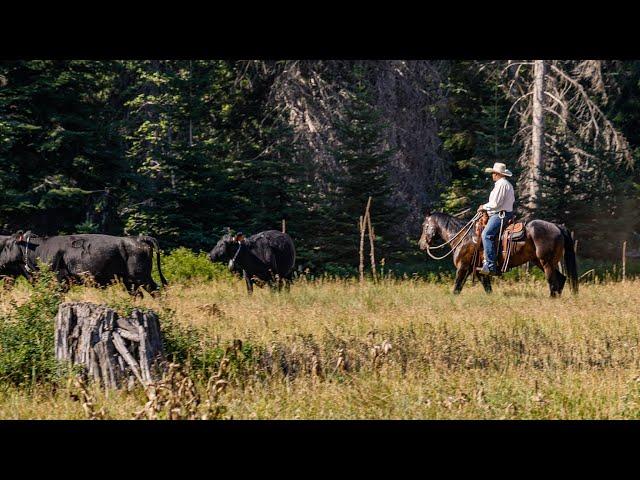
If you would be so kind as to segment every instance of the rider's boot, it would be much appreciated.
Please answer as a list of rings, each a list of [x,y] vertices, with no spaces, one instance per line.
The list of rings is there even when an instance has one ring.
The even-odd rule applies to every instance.
[[[482,267],[477,269],[478,273],[478,274],[483,275],[491,276],[495,276],[499,275],[498,269],[496,268],[495,264],[492,264],[492,265],[485,261]]]

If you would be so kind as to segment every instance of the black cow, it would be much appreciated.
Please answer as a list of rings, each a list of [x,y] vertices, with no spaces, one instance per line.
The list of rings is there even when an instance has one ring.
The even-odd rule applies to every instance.
[[[232,271],[236,267],[242,270],[249,295],[253,290],[254,277],[265,282],[273,287],[275,282],[279,291],[283,284],[288,288],[291,281],[295,262],[295,250],[293,242],[289,235],[276,230],[267,230],[254,235],[246,239],[241,232],[235,235],[227,234],[222,237],[209,255],[211,262],[229,261],[229,267]]]
[[[3,268],[0,268],[0,279],[8,277],[13,279],[18,277],[21,273],[20,269],[17,267],[14,268],[7,267]],[[11,239],[11,235],[0,235],[0,253],[7,242]]]
[[[0,253],[0,269],[17,270],[29,280],[33,271],[37,269],[36,259],[48,264],[57,274],[59,281],[82,281],[89,275],[95,283],[101,286],[109,285],[116,277],[121,279],[129,291],[136,292],[140,286],[151,292],[156,291],[158,286],[151,277],[153,248],[157,253],[157,264],[159,275],[164,286],[168,284],[161,271],[159,247],[155,238],[147,236],[129,237],[120,237],[97,234],[83,234],[63,236],[41,237],[27,233],[19,232],[11,236]]]

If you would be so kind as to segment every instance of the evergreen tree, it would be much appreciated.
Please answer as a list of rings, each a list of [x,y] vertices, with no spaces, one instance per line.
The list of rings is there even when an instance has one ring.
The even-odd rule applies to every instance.
[[[372,197],[371,219],[376,237],[377,254],[379,259],[394,254],[392,249],[400,243],[393,236],[395,223],[403,214],[401,208],[392,206],[390,199],[391,190],[387,170],[392,151],[382,145],[382,130],[385,126],[381,119],[379,111],[375,108],[370,91],[364,79],[363,71],[354,70],[355,84],[342,119],[337,119],[334,126],[336,131],[339,147],[333,150],[335,160],[341,171],[334,179],[332,193],[323,203],[318,212],[319,220],[316,252],[319,258],[325,261],[350,265],[357,265],[360,233],[358,226],[358,218],[363,215],[369,197]]]
[[[546,118],[547,129],[557,132],[545,151],[546,167],[540,179],[541,202],[536,216],[558,223],[566,224],[582,242],[580,252],[582,256],[617,259],[623,241],[632,237],[631,232],[638,223],[636,213],[640,204],[637,186],[637,167],[620,162],[620,156],[615,151],[593,141],[581,140],[577,133],[580,126],[576,121],[564,125],[555,117]],[[640,71],[634,61],[618,65],[607,62],[599,95],[594,98],[614,123],[615,128],[620,129],[633,147],[637,139],[637,131],[633,126],[639,117],[629,110],[628,106],[638,102],[639,98],[631,87],[640,77]],[[610,93],[616,91],[627,96],[624,101],[612,100]],[[632,155],[637,158],[637,149]]]
[[[612,89],[616,95],[610,95],[610,100],[606,106],[606,114],[622,131],[632,147],[633,156],[636,160],[635,167],[632,171],[626,171],[623,175],[625,182],[631,182],[629,189],[629,197],[635,201],[640,199],[640,171],[638,167],[640,159],[640,60],[631,61],[605,62],[607,67],[605,72],[606,78],[611,78],[610,82],[615,84],[617,88]],[[636,232],[636,241],[640,238],[637,234],[640,230],[640,216],[636,215],[635,219],[630,222],[626,228]]]
[[[170,62],[131,62],[129,66],[136,76],[127,102],[132,114],[129,156],[136,166],[138,188],[131,194],[134,200],[126,212],[128,231],[153,233],[169,246],[187,245],[208,250],[227,225],[250,234],[267,229],[280,229],[282,219],[287,220],[289,234],[298,234],[304,223],[305,213],[301,190],[307,184],[301,180],[300,165],[290,129],[279,113],[270,110],[267,100],[269,80],[238,62],[218,61],[174,61]]]
[[[128,157],[136,169],[136,187],[131,193],[131,203],[122,210],[127,219],[126,228],[129,233],[148,233],[158,236],[167,247],[187,245],[193,248],[211,248],[212,236],[227,219],[228,212],[233,211],[233,203],[225,170],[227,163],[227,147],[225,118],[231,99],[232,72],[226,62],[192,61],[152,61],[148,62],[127,62],[126,67],[134,77],[125,105],[130,109]]]
[[[300,233],[306,218],[304,195],[309,186],[304,180],[299,150],[293,139],[293,133],[280,112],[270,106],[267,97],[271,78],[249,68],[244,73],[252,78],[237,82],[234,102],[229,108],[227,132],[229,136],[229,149],[227,153],[230,188],[235,204],[227,220],[238,229],[249,232],[281,228],[281,220],[286,219],[288,232],[296,236]]]
[[[111,62],[83,61],[40,61],[33,60],[0,63],[0,74],[4,84],[0,90],[0,183],[0,221],[5,229],[31,228],[41,233],[71,232],[84,229],[90,231],[118,231],[119,227],[113,203],[116,199],[120,185],[118,179],[126,174],[128,167],[122,158],[115,114],[109,102],[112,91]]]
[[[548,221],[561,224],[571,224],[570,219],[575,218],[576,209],[589,193],[590,187],[585,188],[584,184],[579,185],[578,188],[573,188],[575,173],[572,163],[573,158],[572,153],[564,149],[554,158],[548,158],[545,169],[540,175],[540,196],[541,200],[535,217]]]
[[[579,157],[579,165],[576,161],[576,154],[560,144],[560,150],[552,156],[547,156],[547,167],[540,179],[541,201],[537,217],[556,223],[564,224],[575,233],[577,239],[582,239],[580,250],[582,256],[605,259],[618,257],[623,240],[628,238],[630,230],[636,220],[640,202],[636,192],[632,172],[625,167],[611,168],[615,161],[611,153],[600,149],[595,150],[583,144],[581,149],[589,155]]]
[[[443,141],[444,152],[451,157],[452,178],[442,195],[442,210],[452,213],[468,208],[474,209],[481,204],[486,202],[493,186],[491,177],[483,170],[497,162],[505,163],[514,174],[511,183],[517,182],[519,170],[517,163],[518,149],[511,144],[515,132],[513,126],[503,126],[510,106],[500,88],[499,79],[481,70],[477,62],[469,61],[451,62],[446,85],[448,96],[448,114],[444,120],[440,136]]]

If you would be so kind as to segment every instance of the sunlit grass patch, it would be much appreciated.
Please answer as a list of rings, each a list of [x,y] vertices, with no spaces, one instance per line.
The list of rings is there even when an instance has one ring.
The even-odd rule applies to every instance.
[[[468,283],[461,295],[451,295],[451,285],[414,280],[385,279],[378,283],[328,279],[296,282],[289,293],[257,288],[250,297],[240,278],[170,284],[158,296],[131,297],[119,284],[103,289],[76,286],[66,293],[64,300],[103,302],[118,309],[149,308],[158,312],[175,359],[185,364],[204,393],[207,377],[215,372],[223,356],[231,360],[227,387],[221,397],[227,415],[236,418],[639,418],[640,410],[640,301],[637,294],[640,282],[582,284],[578,296],[566,291],[561,298],[549,298],[546,282],[530,277],[519,280],[501,279],[494,282],[494,293],[487,296],[479,283]],[[0,418],[83,418],[83,410],[66,398],[65,388],[50,392],[44,384],[31,392],[14,388],[0,392]],[[144,399],[139,393],[115,392],[96,397],[109,418],[128,418]],[[8,301],[25,302],[32,294],[31,286],[20,285],[0,293],[0,309],[11,311]]]

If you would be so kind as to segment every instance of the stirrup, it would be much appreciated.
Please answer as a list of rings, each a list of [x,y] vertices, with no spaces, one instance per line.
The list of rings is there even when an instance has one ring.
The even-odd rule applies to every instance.
[[[481,267],[477,267],[476,271],[477,270],[478,274],[488,276],[499,276],[500,274],[499,270],[495,267],[494,266],[494,269],[489,268],[486,264]]]

